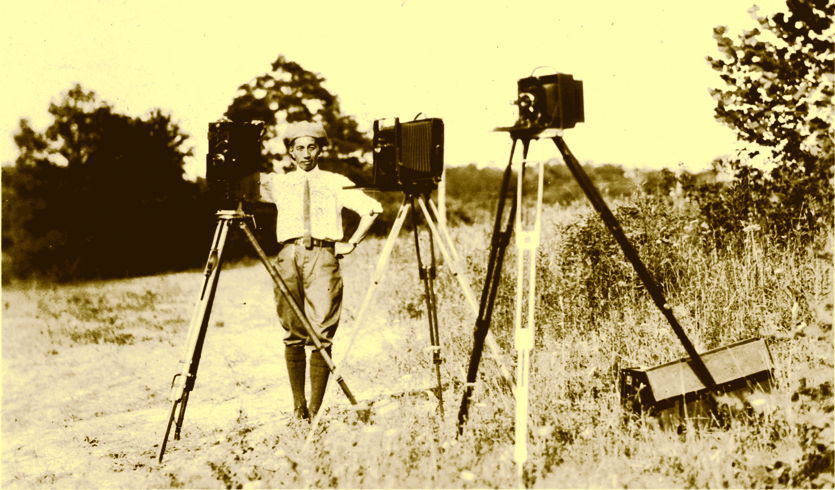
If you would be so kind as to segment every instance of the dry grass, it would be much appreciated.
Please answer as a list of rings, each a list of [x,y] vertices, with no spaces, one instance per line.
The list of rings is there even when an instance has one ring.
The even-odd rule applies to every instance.
[[[281,332],[275,324],[269,278],[257,262],[224,269],[196,389],[189,404],[182,441],[171,441],[164,464],[153,461],[169,409],[167,386],[176,368],[202,272],[60,287],[21,285],[3,290],[3,487],[244,488],[317,487],[365,488],[516,487],[513,453],[514,400],[500,388],[494,362],[485,358],[465,434],[456,438],[456,419],[475,317],[445,265],[440,263],[437,284],[443,363],[445,418],[440,418],[433,385],[428,329],[411,236],[402,234],[368,316],[360,327],[355,322],[384,242],[371,238],[343,262],[346,286],[345,309],[334,356],[355,396],[372,404],[371,420],[360,423],[339,391],[331,388],[329,408],[312,444],[303,450],[307,428],[287,419],[289,392],[281,348]],[[539,259],[538,335],[531,369],[530,444],[524,484],[531,487],[673,488],[678,487],[824,487],[833,485],[832,309],[832,263],[809,250],[789,256],[775,252],[764,238],[752,233],[745,254],[730,258],[691,250],[677,293],[668,299],[699,350],[754,336],[766,337],[776,364],[778,388],[752,418],[736,420],[729,429],[663,431],[652,418],[628,421],[619,405],[618,368],[632,365],[652,366],[684,355],[678,341],[648,298],[634,293],[616,315],[599,316],[591,324],[575,289],[558,268],[565,228],[588,209],[548,210]],[[452,230],[476,298],[480,294],[489,247],[489,227],[483,224]],[[513,368],[514,253],[509,248],[492,330],[506,354],[504,361]],[[355,349],[345,353],[344,340],[361,327]]]

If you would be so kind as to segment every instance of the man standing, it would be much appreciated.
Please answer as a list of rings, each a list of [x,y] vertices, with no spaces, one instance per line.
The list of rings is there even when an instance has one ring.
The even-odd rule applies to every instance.
[[[282,174],[274,173],[262,175],[261,194],[263,200],[274,202],[277,208],[277,240],[281,247],[275,262],[277,270],[312,327],[326,352],[330,357],[332,342],[340,319],[343,289],[339,258],[352,252],[367,233],[376,218],[382,211],[381,204],[358,189],[348,189],[354,185],[346,176],[318,169],[318,158],[328,139],[321,123],[300,122],[289,125],[283,140],[290,157],[298,169]],[[314,418],[322,403],[330,372],[318,350],[310,355],[311,401],[308,409],[305,394],[306,356],[305,347],[314,345],[302,323],[277,287],[275,296],[278,318],[286,333],[284,340],[286,364],[294,400],[294,415],[300,419]],[[343,207],[359,213],[361,220],[354,234],[347,242],[343,240],[341,213]]]

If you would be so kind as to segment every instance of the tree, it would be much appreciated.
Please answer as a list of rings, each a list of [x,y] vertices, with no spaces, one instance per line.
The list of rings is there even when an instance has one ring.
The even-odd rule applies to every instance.
[[[120,277],[155,273],[170,269],[197,265],[204,254],[198,252],[210,238],[211,214],[199,203],[200,186],[184,179],[183,162],[192,150],[186,147],[187,138],[169,116],[156,110],[143,120],[115,113],[111,107],[77,85],[66,93],[60,105],[50,104],[49,111],[55,119],[44,133],[37,133],[24,118],[14,139],[21,152],[13,168],[3,168],[3,247],[11,259],[8,272],[20,278],[39,273],[60,280],[100,277]]]
[[[348,177],[363,178],[359,175],[363,166],[358,157],[371,151],[371,141],[358,130],[358,122],[351,117],[342,114],[338,98],[323,87],[325,79],[280,56],[271,65],[272,70],[239,87],[240,94],[233,101],[224,115],[234,121],[263,120],[266,126],[265,140],[272,140],[280,136],[288,123],[308,120],[321,122],[327,131],[332,146],[324,152],[323,160],[333,164],[334,159],[343,160],[348,166],[341,166],[342,173],[354,173]],[[267,147],[268,156],[281,160],[283,146],[274,144]]]
[[[823,226],[831,226],[833,217],[833,192],[830,184],[833,174],[832,106],[834,45],[832,39],[832,18],[835,13],[835,3],[831,0],[787,0],[788,12],[760,17],[755,6],[749,11],[760,27],[743,33],[736,43],[726,35],[727,27],[714,28],[714,37],[724,59],[706,57],[713,69],[718,72],[727,87],[710,90],[717,103],[715,119],[732,128],[743,145],[743,151],[728,163],[734,179],[721,198],[710,202],[708,208],[709,213],[735,217],[720,224],[722,229],[733,231],[750,224],[757,224],[779,237],[800,234],[812,235]]]
[[[647,194],[666,197],[670,195],[675,189],[678,183],[678,179],[674,172],[666,168],[656,171],[655,170],[646,172],[643,176],[643,180],[641,184],[642,190]]]
[[[271,65],[271,71],[255,78],[239,87],[239,94],[228,107],[225,116],[233,121],[261,120],[265,122],[264,171],[272,170],[267,160],[282,160],[285,150],[281,138],[287,124],[300,121],[319,121],[325,127],[331,143],[329,148],[324,149],[319,166],[323,169],[339,173],[346,176],[359,186],[371,185],[371,167],[362,160],[371,150],[371,141],[359,130],[357,120],[342,114],[338,98],[323,86],[325,79],[318,74],[307,71],[297,63],[289,61],[281,54]],[[274,240],[275,211],[273,206],[252,205],[249,210],[259,216],[257,222],[265,228],[255,234],[266,250],[270,250]],[[372,233],[381,233],[391,221],[387,213],[375,222]],[[343,213],[343,221],[346,231],[354,228],[358,223],[357,217],[349,213]],[[388,201],[387,196],[383,196],[381,200]]]

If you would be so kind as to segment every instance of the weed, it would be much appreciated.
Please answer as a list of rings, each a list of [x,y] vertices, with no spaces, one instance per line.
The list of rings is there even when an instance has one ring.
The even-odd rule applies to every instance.
[[[732,420],[725,428],[665,432],[650,415],[628,416],[620,403],[618,381],[621,368],[658,365],[683,356],[683,348],[601,223],[588,209],[548,208],[543,218],[542,244],[537,255],[536,333],[530,375],[528,455],[523,482],[536,487],[824,487],[833,485],[832,256],[811,247],[788,252],[763,231],[749,228],[739,248],[720,251],[706,247],[705,232],[697,210],[640,195],[614,208],[625,230],[661,286],[676,316],[699,351],[756,336],[765,338],[774,359],[776,387],[763,404],[744,407],[748,416]],[[439,415],[423,294],[410,240],[402,240],[393,253],[367,322],[376,330],[366,340],[380,348],[339,368],[350,386],[358,379],[379,392],[366,424],[342,404],[328,408],[312,445],[302,452],[307,428],[289,424],[261,424],[243,412],[202,451],[189,453],[199,470],[156,471],[154,485],[239,488],[251,485],[267,487],[416,488],[516,487],[515,439],[515,401],[503,384],[492,354],[485,350],[464,433],[458,436],[456,412],[472,347],[475,314],[445,262],[439,265],[436,281],[445,417]],[[167,327],[184,314],[180,309],[163,318],[164,305],[176,304],[181,290],[148,282],[61,288],[44,292],[38,314],[49,320],[51,336],[77,343],[102,342],[139,342],[176,331]],[[490,329],[502,350],[498,359],[515,372],[514,331],[517,271],[515,247],[507,251]],[[490,243],[490,227],[479,224],[452,229],[466,277],[476,294],[481,290]],[[345,262],[355,273],[346,275],[346,324],[367,288],[384,242],[372,237]],[[107,447],[113,459],[125,451]]]
[[[48,329],[51,341],[60,344],[64,341],[80,344],[93,344],[110,343],[120,345],[132,344],[139,340],[152,340],[161,339],[161,334],[167,325],[181,322],[185,313],[158,309],[165,296],[149,287],[130,287],[130,282],[121,284],[114,289],[112,285],[119,284],[117,280],[89,284],[38,290],[37,316],[49,320]]]
[[[212,470],[216,478],[224,484],[227,489],[237,489],[244,488],[242,484],[236,482],[230,469],[223,463],[219,464],[210,461],[207,463]]]

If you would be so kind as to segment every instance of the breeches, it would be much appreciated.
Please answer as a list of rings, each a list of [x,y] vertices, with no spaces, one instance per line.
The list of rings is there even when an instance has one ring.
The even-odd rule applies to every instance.
[[[339,262],[335,255],[333,247],[314,247],[308,250],[300,244],[288,243],[282,247],[275,261],[276,268],[291,294],[292,298],[301,309],[325,349],[330,346],[339,323],[342,305],[343,284]],[[302,345],[314,345],[302,323],[297,317],[288,301],[276,286],[275,291],[276,308],[279,320],[286,333],[284,340],[285,346]]]

